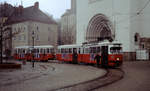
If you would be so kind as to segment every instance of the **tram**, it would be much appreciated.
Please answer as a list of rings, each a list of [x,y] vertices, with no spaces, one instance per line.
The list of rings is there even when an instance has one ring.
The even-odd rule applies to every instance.
[[[15,47],[13,55],[13,58],[17,60],[25,60],[26,59],[26,55],[27,51],[30,47],[31,46],[18,46],[20,47]]]
[[[58,46],[57,54],[56,55],[57,60],[62,61],[66,61],[73,62],[74,58],[73,56],[75,52],[76,54],[77,52],[77,57],[76,59],[77,63],[83,63],[96,64],[96,60],[94,60],[94,59],[97,53],[98,54],[101,56],[100,64],[103,66],[107,66],[114,67],[122,66],[121,65],[123,61],[122,47],[121,43],[115,42],[102,42],[100,43],[92,43],[88,44],[74,45],[66,45]]]
[[[15,48],[14,53],[14,59],[19,60],[25,60],[29,61],[33,60],[38,61],[47,61],[51,59],[54,59],[55,57],[54,52],[55,54],[54,47],[51,45],[43,45],[41,46],[33,46],[35,47],[29,46],[20,46]]]

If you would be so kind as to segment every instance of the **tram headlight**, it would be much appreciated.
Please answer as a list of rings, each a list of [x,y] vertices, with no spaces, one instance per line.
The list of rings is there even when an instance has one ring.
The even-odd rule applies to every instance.
[[[117,62],[118,61],[121,59],[117,58]]]

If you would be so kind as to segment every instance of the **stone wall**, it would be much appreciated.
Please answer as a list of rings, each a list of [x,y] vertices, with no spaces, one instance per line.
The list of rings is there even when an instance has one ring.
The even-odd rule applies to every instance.
[[[124,52],[123,55],[123,61],[135,61],[136,59],[136,52]]]

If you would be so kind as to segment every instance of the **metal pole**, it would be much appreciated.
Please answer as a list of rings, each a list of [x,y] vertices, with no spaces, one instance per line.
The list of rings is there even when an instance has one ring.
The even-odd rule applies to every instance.
[[[2,58],[3,51],[2,53],[3,49],[3,40],[2,36],[3,38],[2,33],[2,25],[1,23],[0,30],[1,31],[0,38],[0,44],[1,48],[0,46],[1,55],[0,53],[1,57],[0,56],[1,65],[3,62],[3,56]]]
[[[33,46],[33,52],[32,50],[33,54],[32,66],[34,69],[34,32],[33,30],[32,34]]]

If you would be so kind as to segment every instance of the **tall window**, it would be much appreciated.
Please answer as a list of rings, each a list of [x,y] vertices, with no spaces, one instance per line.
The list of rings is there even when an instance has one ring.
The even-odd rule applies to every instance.
[[[39,27],[37,25],[37,30],[39,30]]]
[[[36,40],[39,40],[39,35],[37,33]]]
[[[139,33],[135,33],[134,37],[134,41],[136,42],[140,41],[138,40],[140,36]]]

